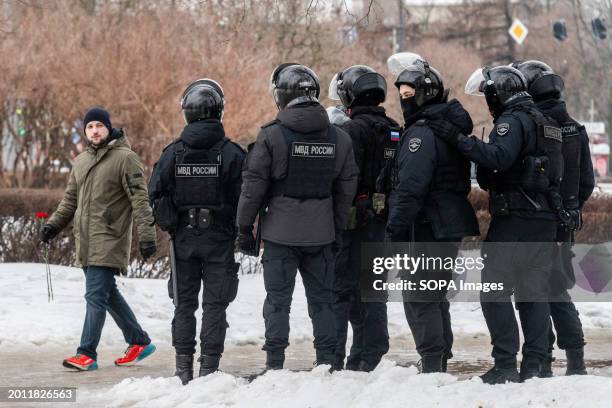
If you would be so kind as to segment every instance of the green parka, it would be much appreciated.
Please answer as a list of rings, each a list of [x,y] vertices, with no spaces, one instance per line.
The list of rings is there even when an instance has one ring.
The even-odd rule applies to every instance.
[[[133,152],[123,130],[114,128],[110,136],[111,141],[105,146],[95,149],[90,146],[75,158],[68,185],[62,200],[48,222],[59,229],[64,229],[74,217],[74,232],[78,263],[82,266],[105,266],[119,268],[121,272],[127,271],[131,246],[132,224],[135,218],[139,242],[156,241],[156,234],[142,165],[137,154]]]

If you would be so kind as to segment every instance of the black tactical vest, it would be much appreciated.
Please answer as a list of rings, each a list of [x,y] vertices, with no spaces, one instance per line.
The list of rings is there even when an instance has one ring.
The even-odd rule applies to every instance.
[[[513,108],[513,112],[522,112],[536,124],[537,132],[534,145],[528,143],[522,150],[518,159],[508,171],[493,173],[493,189],[501,191],[513,190],[520,187],[528,191],[543,193],[558,192],[563,173],[562,138],[561,131],[555,121],[544,115],[534,107],[519,105]],[[541,172],[541,180],[540,187],[533,187],[533,175]],[[523,129],[530,129],[524,115],[515,115],[521,122]],[[536,163],[538,168],[529,168]]]
[[[204,208],[216,210],[221,209],[223,204],[222,177],[222,148],[228,140],[224,138],[208,149],[195,149],[188,146],[180,140],[174,144],[175,154],[175,167],[174,171],[175,183],[174,199],[176,207],[180,211],[192,208]]]
[[[470,161],[465,158],[457,149],[451,148],[446,148],[443,152],[439,148],[440,145],[448,146],[442,142],[442,144],[436,143],[438,162],[433,174],[432,183],[430,187],[430,191],[448,191],[462,193],[468,193],[471,188],[471,166]],[[416,122],[414,126],[427,126],[427,120],[422,119]]]
[[[318,138],[306,137],[278,123],[286,142],[288,149],[287,176],[281,183],[280,193],[285,196],[301,199],[320,199],[332,196],[332,191],[336,162],[337,135],[334,126],[330,125],[327,132]]]
[[[399,126],[392,126],[374,115],[361,114],[354,117],[352,120],[367,129],[368,134],[374,134],[374,148],[370,151],[366,152],[366,160],[364,164],[364,173],[363,177],[367,180],[365,185],[372,186],[376,191],[369,192],[387,193],[388,188],[380,187],[376,185],[389,185],[390,181],[378,179],[381,175],[395,159],[397,152],[398,145],[401,135],[401,128]]]
[[[544,114],[548,115],[556,121],[561,129],[563,139],[562,150],[564,166],[563,175],[560,190],[565,209],[576,209],[580,206],[578,197],[579,193],[581,160],[581,137],[585,137],[586,129],[571,118],[566,112],[562,112],[556,109],[547,110],[541,109]]]

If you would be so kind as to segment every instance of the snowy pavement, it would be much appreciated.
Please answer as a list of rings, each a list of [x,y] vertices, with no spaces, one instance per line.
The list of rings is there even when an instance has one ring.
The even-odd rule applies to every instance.
[[[44,264],[0,264],[0,385],[69,385],[78,387],[78,406],[155,407],[221,406],[282,407],[404,406],[408,402],[416,406],[501,406],[505,407],[540,406],[612,406],[612,367],[612,353],[608,353],[612,332],[612,303],[582,303],[578,305],[587,334],[587,358],[591,376],[579,378],[536,379],[520,385],[488,386],[470,377],[488,369],[490,347],[486,327],[478,304],[454,303],[451,309],[456,342],[449,369],[451,374],[417,375],[414,366],[417,358],[401,304],[389,303],[389,327],[391,338],[391,350],[383,364],[371,374],[344,372],[329,374],[320,368],[310,372],[292,372],[268,373],[249,384],[242,376],[258,372],[263,368],[264,354],[261,350],[264,330],[261,312],[265,294],[261,275],[242,275],[238,297],[228,310],[229,329],[221,373],[197,380],[184,388],[172,377],[173,361],[170,333],[172,306],[165,281],[118,278],[118,284],[142,324],[159,348],[157,353],[136,367],[116,368],[111,363],[125,347],[120,331],[109,316],[100,345],[100,370],[89,373],[75,373],[61,367],[61,359],[72,353],[78,344],[84,312],[84,277],[80,269],[52,265],[55,301],[47,303]],[[311,331],[302,284],[297,280],[291,317],[291,332],[287,368],[309,370],[314,359]],[[23,356],[39,359],[25,374],[23,370]],[[561,374],[563,354],[556,354],[559,359],[556,373]]]

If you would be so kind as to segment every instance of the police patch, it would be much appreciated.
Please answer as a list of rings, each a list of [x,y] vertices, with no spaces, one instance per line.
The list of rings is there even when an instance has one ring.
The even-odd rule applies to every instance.
[[[386,148],[384,150],[384,159],[390,159],[394,158],[396,149]]]
[[[496,126],[496,133],[500,136],[504,136],[509,132],[510,128],[510,124],[508,123],[501,123]]]
[[[297,157],[320,158],[329,158],[327,159],[335,158],[335,144],[331,143],[315,143],[293,142],[292,147],[291,155]]]
[[[409,140],[409,145],[408,143],[409,151],[412,153],[416,152],[421,146],[422,140],[419,138],[413,138]]]
[[[549,126],[544,126],[544,137],[560,142],[562,142],[562,132],[560,128]]]
[[[176,164],[175,167],[175,177],[219,177],[219,164]]]
[[[565,137],[571,137],[578,136],[579,134],[579,130],[577,125],[573,123],[569,122],[568,122],[561,127],[562,136]]]

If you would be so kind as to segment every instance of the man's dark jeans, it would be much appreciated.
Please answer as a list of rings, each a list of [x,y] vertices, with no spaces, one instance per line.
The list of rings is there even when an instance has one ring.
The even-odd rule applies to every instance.
[[[105,321],[107,311],[108,311],[124,335],[125,341],[129,344],[148,345],[151,341],[149,336],[139,325],[134,314],[125,300],[118,290],[115,280],[115,268],[99,266],[88,266],[84,268],[86,280],[86,291],[85,298],[87,303],[85,319],[80,344],[77,353],[86,355],[97,361],[97,348]]]

